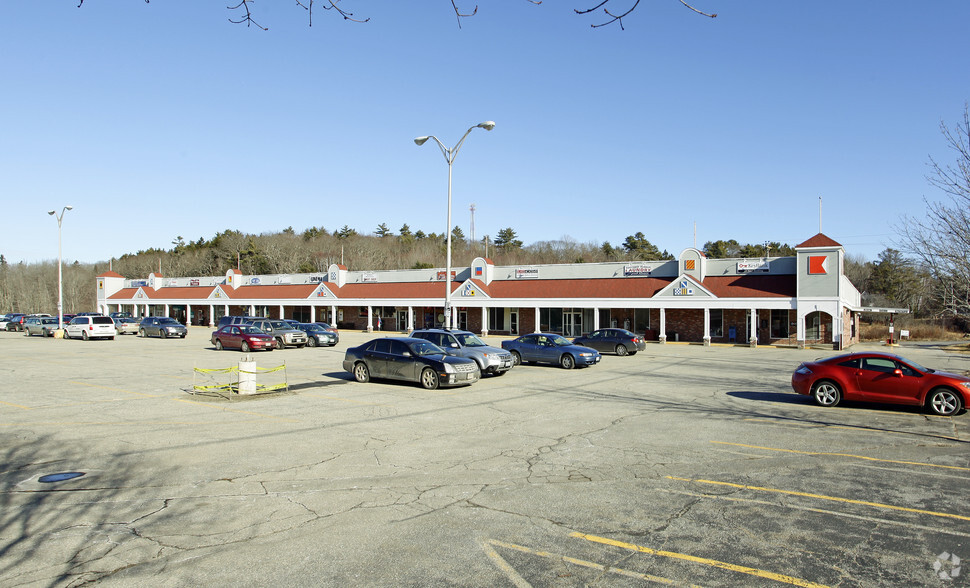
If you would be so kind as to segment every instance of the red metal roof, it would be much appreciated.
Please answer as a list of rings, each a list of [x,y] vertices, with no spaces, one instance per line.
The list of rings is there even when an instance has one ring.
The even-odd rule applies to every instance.
[[[711,291],[717,298],[747,298],[770,297],[796,297],[796,275],[750,275],[707,277],[703,282],[704,287]]]
[[[95,277],[106,277],[119,278],[123,278],[125,277],[121,275],[116,272],[112,271],[108,271],[104,272]]]
[[[796,248],[829,247],[841,247],[843,246],[820,232],[819,233],[802,243],[796,246]]]

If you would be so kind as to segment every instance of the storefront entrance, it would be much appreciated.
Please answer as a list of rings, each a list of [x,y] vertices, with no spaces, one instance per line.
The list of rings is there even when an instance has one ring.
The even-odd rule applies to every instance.
[[[583,317],[583,313],[580,311],[564,311],[562,316],[563,320],[563,334],[567,337],[578,337],[582,335]]]

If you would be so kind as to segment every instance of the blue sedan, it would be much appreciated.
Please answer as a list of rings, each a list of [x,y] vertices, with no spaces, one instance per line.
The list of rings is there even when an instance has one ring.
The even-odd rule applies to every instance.
[[[545,333],[535,333],[521,336],[513,340],[501,341],[502,348],[511,352],[514,364],[526,363],[530,362],[556,364],[566,369],[571,369],[576,366],[583,367],[598,363],[601,358],[600,353],[594,349],[574,344],[561,335]]]

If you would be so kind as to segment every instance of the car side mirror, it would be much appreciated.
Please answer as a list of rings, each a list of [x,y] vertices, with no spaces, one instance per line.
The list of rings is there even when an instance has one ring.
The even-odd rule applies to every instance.
[[[893,373],[895,377],[903,377],[903,373],[901,369],[897,368],[898,369],[895,369]]]
[[[410,357],[412,356],[411,352],[408,351],[404,351],[402,354],[403,357]]]
[[[458,343],[454,342],[451,342],[449,346],[449,347],[457,349],[459,347]]]

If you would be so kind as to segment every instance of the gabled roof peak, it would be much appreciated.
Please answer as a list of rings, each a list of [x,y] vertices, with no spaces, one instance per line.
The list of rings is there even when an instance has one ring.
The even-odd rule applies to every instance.
[[[819,233],[795,247],[796,249],[803,248],[826,247],[842,247],[842,245],[822,233]]]

